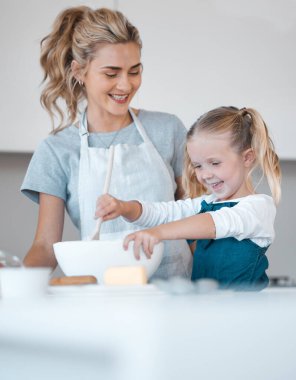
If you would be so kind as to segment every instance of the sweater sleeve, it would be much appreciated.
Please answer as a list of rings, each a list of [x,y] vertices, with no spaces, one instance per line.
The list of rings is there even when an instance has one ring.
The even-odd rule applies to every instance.
[[[216,230],[216,239],[231,237],[235,237],[237,240],[250,239],[261,246],[266,246],[272,243],[274,239],[274,222],[276,213],[276,209],[272,198],[266,195],[254,195],[243,198],[237,205],[231,208],[224,207],[217,211],[210,212],[215,224]]]
[[[182,176],[183,167],[184,153],[186,138],[187,131],[185,127],[179,118],[175,117],[174,120],[174,152],[172,160],[172,165],[174,172],[176,178]]]
[[[182,219],[196,214],[200,211],[201,205],[202,197],[197,197],[199,198],[175,201],[165,202],[141,202],[142,206],[142,213],[140,217],[133,224],[144,227],[150,227]]]
[[[56,196],[65,200],[67,191],[66,189],[67,181],[66,175],[62,166],[55,152],[52,147],[48,142],[48,138],[39,145],[31,160],[21,188],[21,192],[37,203],[39,202],[39,194],[44,193]]]

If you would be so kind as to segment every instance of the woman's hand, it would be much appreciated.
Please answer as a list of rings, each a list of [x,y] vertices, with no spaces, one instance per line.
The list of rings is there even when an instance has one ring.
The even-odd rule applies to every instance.
[[[140,259],[140,250],[141,246],[146,256],[150,259],[153,252],[154,246],[160,242],[161,240],[158,227],[149,229],[135,232],[130,234],[125,237],[123,244],[124,249],[127,250],[129,245],[130,241],[134,241],[134,248],[133,246],[135,258],[138,260]]]
[[[142,207],[140,203],[136,201],[124,201],[117,199],[112,196],[108,194],[104,194],[97,199],[95,215],[95,218],[102,218],[103,221],[111,220],[120,216],[122,216],[128,220],[131,221],[138,219],[142,212]]]

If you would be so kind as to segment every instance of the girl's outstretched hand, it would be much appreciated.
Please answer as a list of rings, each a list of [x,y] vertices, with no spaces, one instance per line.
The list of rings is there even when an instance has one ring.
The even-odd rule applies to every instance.
[[[115,198],[109,194],[104,194],[97,199],[95,215],[95,218],[100,218],[104,221],[110,220],[121,216],[132,222],[133,221],[137,220],[140,216],[142,212],[142,205],[137,201],[126,201],[120,200]]]
[[[104,194],[97,199],[96,205],[95,218],[100,218],[104,221],[110,220],[118,217],[122,215],[123,209],[123,201],[117,199],[108,194]]]
[[[151,258],[152,253],[153,255],[153,250],[155,245],[161,241],[157,228],[150,228],[152,229],[148,229],[140,231],[135,232],[130,234],[125,237],[123,244],[124,249],[127,250],[129,245],[130,241],[134,241],[134,248],[133,246],[135,258],[138,260],[140,259],[140,250],[141,246],[147,258]]]

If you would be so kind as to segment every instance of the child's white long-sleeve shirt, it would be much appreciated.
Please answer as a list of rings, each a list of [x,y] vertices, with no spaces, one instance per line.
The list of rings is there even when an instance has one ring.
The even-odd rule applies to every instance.
[[[274,223],[276,212],[276,208],[273,200],[270,196],[263,194],[257,194],[230,200],[226,202],[238,202],[234,207],[223,207],[219,210],[209,212],[213,219],[216,230],[216,239],[231,237],[238,239],[236,240],[250,239],[259,246],[265,247],[271,244],[274,239]],[[206,195],[198,198],[167,202],[141,202],[142,206],[142,213],[138,220],[134,221],[133,223],[143,227],[150,227],[182,219],[197,214],[201,211],[201,204],[203,200],[208,203],[225,203],[223,202],[217,202],[213,195]]]

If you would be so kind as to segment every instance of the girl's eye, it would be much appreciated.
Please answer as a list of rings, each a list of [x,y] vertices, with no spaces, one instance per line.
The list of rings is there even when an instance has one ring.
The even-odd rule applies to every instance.
[[[194,169],[200,169],[201,167],[201,165],[193,165]]]
[[[129,75],[135,76],[140,74],[140,73],[139,69],[138,71],[129,72]]]
[[[221,163],[219,162],[212,162],[212,165],[215,166],[219,165]]]

